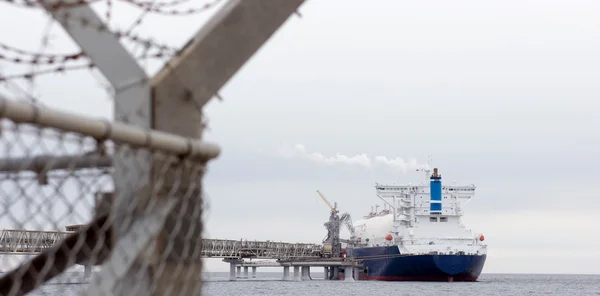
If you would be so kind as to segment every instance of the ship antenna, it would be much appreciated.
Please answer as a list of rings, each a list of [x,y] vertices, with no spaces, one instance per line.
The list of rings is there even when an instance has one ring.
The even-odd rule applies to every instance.
[[[425,171],[425,183],[426,185],[429,181],[429,180],[431,169],[430,169],[432,165],[432,155],[428,155],[428,161],[427,166],[424,171]]]

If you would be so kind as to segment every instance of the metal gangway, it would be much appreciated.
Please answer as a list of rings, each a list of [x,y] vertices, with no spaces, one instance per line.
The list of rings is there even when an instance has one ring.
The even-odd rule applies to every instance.
[[[202,257],[209,258],[240,259],[248,258],[285,260],[294,259],[299,259],[322,258],[322,246],[317,244],[305,243],[292,243],[265,241],[229,240],[227,239],[202,239]],[[69,232],[42,230],[30,230],[4,229],[0,231],[0,254],[28,255],[39,253],[57,244],[63,239],[73,233]]]
[[[32,230],[26,230],[4,229],[0,231],[0,254],[19,254],[26,255],[39,253],[53,246],[68,235],[70,234],[69,232]]]

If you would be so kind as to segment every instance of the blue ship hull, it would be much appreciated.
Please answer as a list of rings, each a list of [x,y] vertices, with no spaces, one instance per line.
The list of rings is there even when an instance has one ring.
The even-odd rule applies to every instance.
[[[362,261],[364,268],[359,271],[359,279],[364,280],[407,281],[476,281],[480,275],[486,259],[486,255],[401,255],[397,246],[386,246],[382,247],[357,248],[352,250],[352,256]]]

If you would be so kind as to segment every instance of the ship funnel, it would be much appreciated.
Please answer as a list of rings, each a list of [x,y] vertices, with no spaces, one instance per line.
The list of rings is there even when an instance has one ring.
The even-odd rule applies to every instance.
[[[437,215],[442,214],[442,190],[441,175],[438,174],[438,169],[434,167],[433,172],[430,178],[430,214]]]

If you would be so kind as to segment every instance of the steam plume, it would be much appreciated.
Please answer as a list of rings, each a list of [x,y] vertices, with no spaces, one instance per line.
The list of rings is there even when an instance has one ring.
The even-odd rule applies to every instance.
[[[410,169],[416,169],[427,168],[427,164],[421,164],[414,158],[410,158],[407,160],[399,157],[391,158],[384,156],[377,156],[372,159],[367,154],[363,153],[352,156],[349,156],[337,153],[333,156],[326,156],[319,152],[309,152],[303,144],[297,144],[291,147],[286,147],[279,151],[281,154],[287,157],[293,157],[305,159],[318,163],[328,165],[340,165],[355,166],[370,170],[379,167],[384,167],[396,172],[406,172]]]

